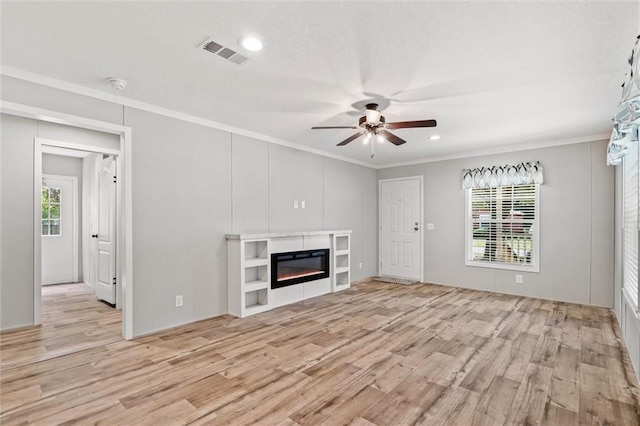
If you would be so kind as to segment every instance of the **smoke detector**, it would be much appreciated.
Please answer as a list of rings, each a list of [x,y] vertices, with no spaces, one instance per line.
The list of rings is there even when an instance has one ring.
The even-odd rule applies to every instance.
[[[118,91],[123,89],[126,87],[127,83],[126,81],[120,78],[111,77],[107,79],[107,81],[114,89],[118,90]]]

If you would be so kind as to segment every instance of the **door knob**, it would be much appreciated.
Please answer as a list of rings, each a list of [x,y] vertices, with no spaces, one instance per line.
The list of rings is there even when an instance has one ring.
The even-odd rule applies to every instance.
[[[419,227],[417,226],[413,228],[415,229],[413,230],[418,231],[419,229]]]
[[[98,238],[98,234],[91,234],[91,237],[94,238]]]

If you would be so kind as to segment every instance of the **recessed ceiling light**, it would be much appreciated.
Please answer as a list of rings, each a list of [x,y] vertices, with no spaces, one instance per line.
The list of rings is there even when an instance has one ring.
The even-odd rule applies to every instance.
[[[241,45],[246,49],[250,51],[259,51],[261,50],[263,46],[262,42],[258,39],[254,37],[246,37],[241,40]]]
[[[439,140],[440,138],[440,136],[438,135],[432,135],[430,138],[430,140]]]

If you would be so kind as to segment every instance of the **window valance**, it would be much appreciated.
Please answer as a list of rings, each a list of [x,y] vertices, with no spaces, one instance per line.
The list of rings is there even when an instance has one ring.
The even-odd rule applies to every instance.
[[[463,189],[482,188],[504,186],[510,186],[526,184],[543,184],[543,170],[539,161],[533,162],[525,162],[515,165],[509,165],[477,168],[473,169],[463,169]]]
[[[629,61],[631,68],[628,81],[624,83],[622,98],[613,120],[614,124],[609,144],[607,150],[607,164],[612,165],[616,165],[620,164],[630,144],[634,143],[638,143],[639,138],[640,118],[640,35],[637,40]]]

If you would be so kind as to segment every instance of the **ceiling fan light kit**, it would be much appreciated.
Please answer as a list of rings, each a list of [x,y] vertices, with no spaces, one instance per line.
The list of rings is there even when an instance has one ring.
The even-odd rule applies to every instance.
[[[387,123],[384,117],[378,109],[378,104],[370,103],[365,106],[365,115],[359,118],[358,126],[320,126],[312,127],[312,129],[356,129],[360,128],[360,131],[337,144],[337,146],[343,146],[366,134],[363,144],[366,145],[371,141],[371,159],[375,154],[375,141],[371,140],[375,135],[380,143],[386,140],[397,146],[404,144],[405,140],[387,131],[386,129],[421,128],[428,127],[437,127],[437,121],[432,119],[426,120],[410,121]],[[436,140],[432,136],[431,140]]]

